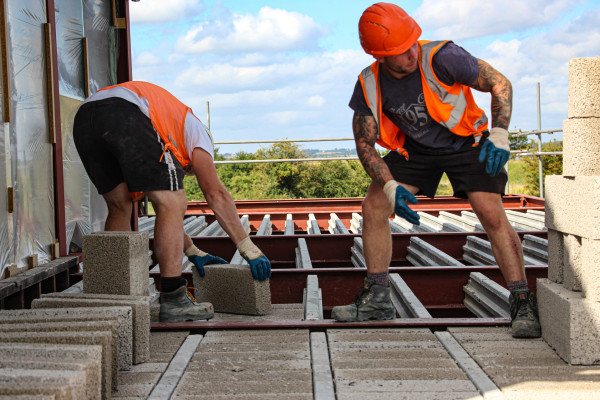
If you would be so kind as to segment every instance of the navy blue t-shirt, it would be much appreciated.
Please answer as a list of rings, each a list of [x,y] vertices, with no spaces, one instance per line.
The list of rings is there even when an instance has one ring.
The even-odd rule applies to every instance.
[[[420,72],[418,68],[415,72],[399,80],[388,78],[383,72],[379,73],[382,101],[382,112],[406,134],[406,146],[413,147],[425,152],[442,153],[448,153],[456,151],[464,145],[466,141],[472,141],[472,137],[463,137],[454,134],[431,118],[427,110],[425,103]],[[452,85],[456,82],[466,85],[471,85],[476,79],[479,72],[477,59],[461,47],[450,42],[440,49],[434,56],[432,65],[435,73],[442,82],[448,85]],[[365,100],[362,88],[358,79],[349,106],[357,113],[369,116],[373,115]]]

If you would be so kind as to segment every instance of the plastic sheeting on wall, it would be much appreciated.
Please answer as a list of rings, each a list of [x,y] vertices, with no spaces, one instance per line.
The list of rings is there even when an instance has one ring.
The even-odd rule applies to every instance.
[[[3,244],[3,257],[9,263],[25,267],[27,255],[38,254],[38,262],[46,262],[50,257],[50,245],[55,241],[54,202],[54,193],[52,169],[52,146],[49,142],[49,138],[46,89],[44,83],[46,79],[46,58],[44,46],[44,23],[47,22],[45,0],[22,0],[7,2],[7,14],[12,116],[8,134],[10,146],[7,150],[10,166],[10,179],[15,190],[15,212],[8,215],[13,225],[9,245]]]

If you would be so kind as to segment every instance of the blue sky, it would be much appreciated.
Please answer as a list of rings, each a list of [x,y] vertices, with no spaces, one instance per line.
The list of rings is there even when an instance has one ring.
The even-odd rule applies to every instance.
[[[206,102],[210,101],[210,124],[215,141],[295,139],[350,137],[352,112],[347,105],[359,72],[374,60],[361,49],[358,39],[357,25],[361,14],[373,1],[351,0],[283,0],[273,1],[235,0],[142,0],[130,3],[132,28],[133,78],[155,83],[166,88],[192,108],[198,117],[206,122]],[[600,0],[412,0],[397,3],[415,18],[423,30],[422,39],[451,39],[476,57],[487,61],[511,80],[514,93],[511,129],[533,130],[537,128],[537,82],[540,82],[542,129],[561,129],[568,109],[568,65],[571,58],[600,56]],[[353,147],[353,142],[304,143],[304,148]],[[221,153],[255,150],[262,145],[220,145]],[[477,103],[488,112],[490,100],[489,94],[474,93]],[[552,136],[562,140],[562,134]]]

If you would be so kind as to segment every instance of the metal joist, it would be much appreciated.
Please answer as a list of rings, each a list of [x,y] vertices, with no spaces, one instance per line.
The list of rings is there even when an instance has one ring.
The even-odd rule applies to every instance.
[[[392,303],[396,309],[398,315],[402,318],[432,318],[431,314],[430,314],[421,302],[397,272],[389,275],[389,279],[391,290]]]
[[[296,267],[300,269],[313,268],[305,238],[298,238],[298,246],[295,250],[296,256]]]
[[[464,264],[440,250],[434,246],[417,237],[411,237],[409,246],[407,249],[407,259],[412,265],[419,266],[464,266]]]
[[[469,278],[468,284],[462,287],[465,294],[464,305],[474,314],[481,318],[505,318],[510,319],[510,313],[509,298],[510,292],[502,286],[478,272],[471,272]]]

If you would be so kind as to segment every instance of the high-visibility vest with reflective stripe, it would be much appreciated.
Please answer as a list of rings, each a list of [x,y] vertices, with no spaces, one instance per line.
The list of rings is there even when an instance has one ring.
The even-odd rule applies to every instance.
[[[437,51],[449,41],[430,41],[422,40],[418,42],[419,54],[419,65],[426,108],[432,119],[448,129],[453,133],[460,136],[466,136],[475,135],[477,144],[481,135],[487,128],[487,117],[482,109],[478,107],[474,100],[469,87],[458,83],[449,86],[440,81],[433,71],[432,63],[433,57]],[[404,148],[405,135],[382,111],[382,106],[379,73],[380,62],[377,61],[364,69],[359,76],[366,102],[371,110],[379,128],[379,133],[377,143],[386,148],[396,151],[408,159],[408,154]]]
[[[102,90],[113,88],[117,86],[125,87],[135,93],[141,98],[147,99],[149,106],[148,114],[153,125],[165,144],[165,148],[160,160],[162,159],[166,151],[170,150],[177,159],[182,167],[186,166],[191,162],[185,147],[184,129],[186,116],[188,111],[192,112],[191,108],[185,105],[169,92],[161,87],[147,82],[137,81],[130,81],[116,85],[101,89]]]

